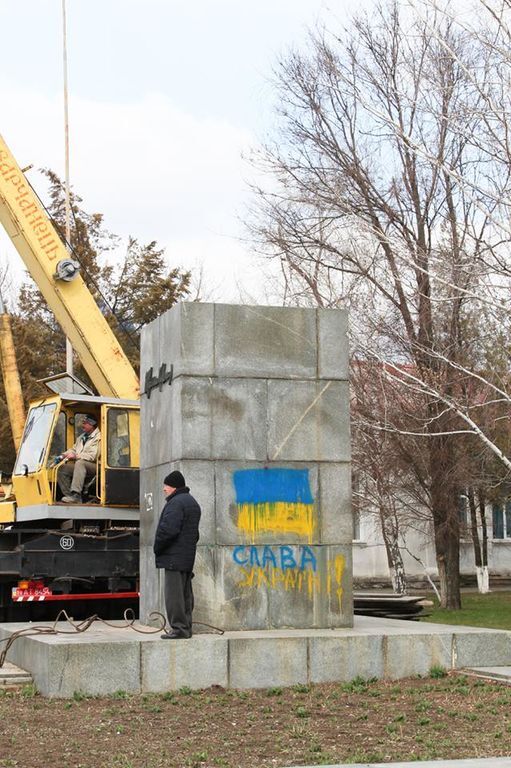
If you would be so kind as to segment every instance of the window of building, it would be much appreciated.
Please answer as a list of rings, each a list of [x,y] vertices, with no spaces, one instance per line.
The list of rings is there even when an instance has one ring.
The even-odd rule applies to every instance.
[[[493,539],[502,539],[511,538],[511,501],[501,504],[493,504]]]

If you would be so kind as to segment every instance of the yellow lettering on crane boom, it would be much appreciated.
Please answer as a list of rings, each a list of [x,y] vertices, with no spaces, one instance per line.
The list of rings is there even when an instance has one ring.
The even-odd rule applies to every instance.
[[[55,228],[0,134],[0,220],[62,329],[71,342],[99,395],[124,399],[139,399],[139,382],[136,374],[90,292],[80,275],[68,283],[54,278],[56,266],[61,260],[68,259],[69,255]]]

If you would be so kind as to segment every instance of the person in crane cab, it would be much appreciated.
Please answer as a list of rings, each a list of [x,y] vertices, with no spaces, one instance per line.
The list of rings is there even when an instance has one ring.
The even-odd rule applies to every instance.
[[[93,415],[87,414],[83,417],[82,426],[83,431],[71,450],[65,452],[61,457],[67,459],[66,463],[59,468],[57,480],[63,495],[61,501],[68,503],[82,503],[82,493],[86,480],[91,479],[96,475],[96,463],[99,455],[101,434],[97,426],[97,420]]]

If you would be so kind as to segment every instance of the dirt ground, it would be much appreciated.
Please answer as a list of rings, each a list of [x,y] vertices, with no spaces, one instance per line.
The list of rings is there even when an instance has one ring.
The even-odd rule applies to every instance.
[[[185,689],[173,694],[133,696],[120,691],[108,698],[86,698],[76,693],[73,700],[47,700],[35,694],[32,687],[0,696],[0,766],[27,768],[214,768],[261,768],[334,763],[502,756],[511,754],[511,687],[450,675],[431,678],[414,678],[398,682],[354,681],[347,683],[247,691],[225,690],[219,687],[193,692]]]

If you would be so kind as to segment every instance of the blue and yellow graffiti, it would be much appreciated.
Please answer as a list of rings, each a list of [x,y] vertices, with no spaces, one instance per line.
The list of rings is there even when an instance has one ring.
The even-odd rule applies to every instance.
[[[290,569],[297,569],[301,571],[309,569],[315,572],[317,568],[317,561],[313,551],[309,546],[301,546],[296,553],[291,546],[281,545],[277,547],[273,547],[268,545],[262,546],[239,546],[234,548],[233,553],[233,559],[237,564],[255,566],[265,568],[268,564],[283,571]]]
[[[295,533],[304,537],[311,543],[313,536],[315,523],[314,502],[309,485],[308,470],[281,468],[265,469],[238,470],[233,475],[238,515],[237,526],[255,542],[259,533],[269,532],[278,533]]]
[[[316,525],[316,511],[309,483],[308,470],[280,468],[265,469],[237,470],[233,476],[238,516],[236,525],[252,543],[235,547],[232,554],[233,562],[239,567],[241,576],[238,586],[242,588],[262,588],[292,590],[303,592],[311,599],[317,594],[336,595],[338,602],[338,608],[342,613],[343,579],[345,568],[345,557],[340,554],[326,561],[326,566],[320,567],[314,549],[311,545]],[[257,543],[261,533],[292,533],[307,539],[309,545],[271,545]]]
[[[260,546],[235,546],[232,556],[233,560],[240,568],[240,579],[237,586],[244,588],[260,588],[264,586],[274,589],[281,588],[286,591],[293,590],[306,593],[310,599],[316,594],[337,595],[339,609],[342,611],[343,581],[345,566],[345,557],[340,554],[326,561],[326,569],[319,568],[313,549],[308,546],[300,546],[292,547],[287,545],[273,546],[266,545]]]

